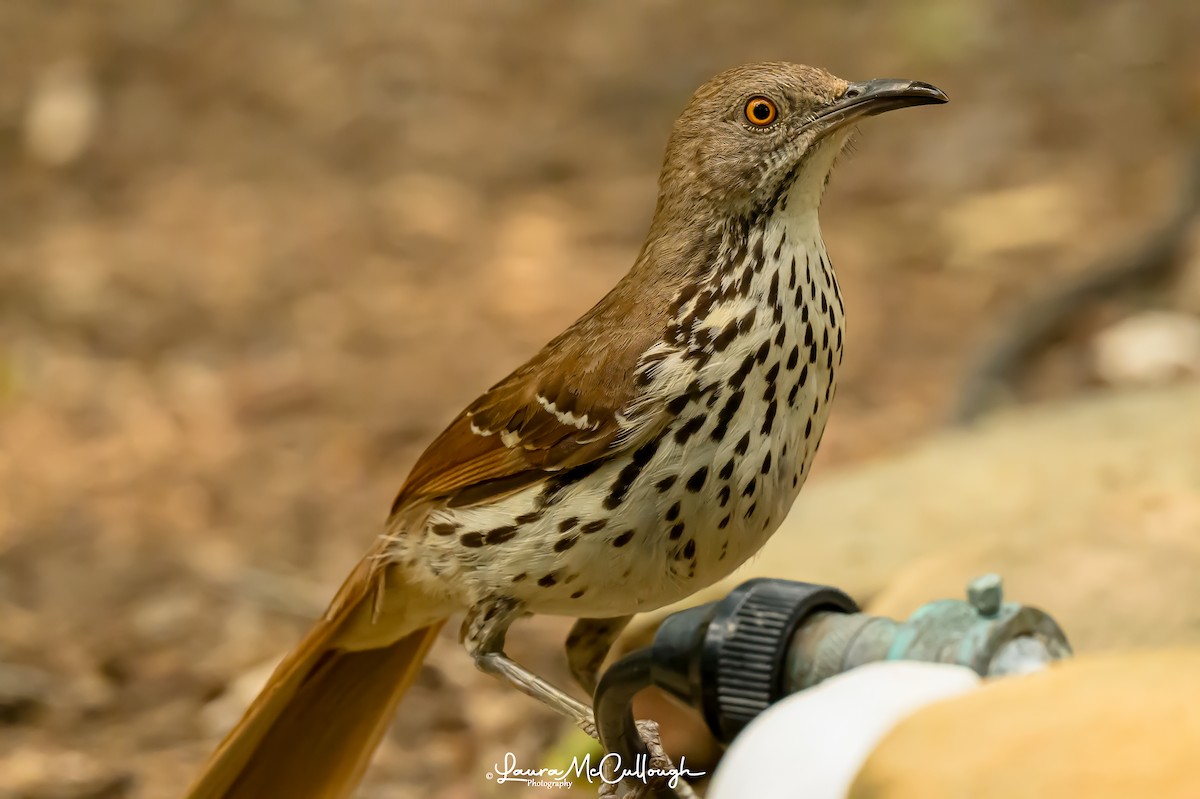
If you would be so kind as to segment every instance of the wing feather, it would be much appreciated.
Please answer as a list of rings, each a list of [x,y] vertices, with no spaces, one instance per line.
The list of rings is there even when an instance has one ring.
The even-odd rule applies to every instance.
[[[646,389],[635,377],[643,355],[661,336],[665,321],[660,309],[637,326],[624,328],[615,338],[619,346],[604,347],[606,314],[603,301],[589,315],[461,412],[421,455],[393,504],[393,514],[413,500],[438,498],[456,506],[481,503],[514,492],[550,474],[592,462],[630,444],[635,444],[660,427],[664,420],[651,418],[662,410],[642,400]],[[630,417],[635,417],[636,435],[630,439]]]

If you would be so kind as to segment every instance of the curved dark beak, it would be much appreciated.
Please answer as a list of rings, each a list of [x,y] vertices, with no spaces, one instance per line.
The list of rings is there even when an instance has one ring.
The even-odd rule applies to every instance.
[[[905,107],[932,104],[941,104],[948,101],[947,95],[935,86],[924,82],[890,78],[851,83],[841,97],[821,111],[805,128],[817,127],[822,133],[831,132],[866,117]]]

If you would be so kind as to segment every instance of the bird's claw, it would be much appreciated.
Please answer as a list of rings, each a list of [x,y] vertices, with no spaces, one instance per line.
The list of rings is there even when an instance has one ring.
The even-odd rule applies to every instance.
[[[667,788],[668,776],[653,776],[643,780],[629,777],[619,781],[611,780],[614,775],[610,774],[599,790],[599,796],[603,799],[649,799],[656,796],[662,796],[662,791]],[[649,756],[646,766],[648,772],[652,772],[656,775],[670,774],[676,769],[662,744],[658,723],[651,720],[640,720],[635,723],[641,739]],[[682,799],[695,799],[695,794],[687,783],[680,778],[674,788],[674,795]],[[620,763],[620,767],[633,769],[637,764]],[[606,761],[607,766],[613,761]]]

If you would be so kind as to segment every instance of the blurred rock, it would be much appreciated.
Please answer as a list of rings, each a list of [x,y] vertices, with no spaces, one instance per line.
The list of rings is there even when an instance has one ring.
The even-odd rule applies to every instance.
[[[20,725],[32,720],[44,706],[51,682],[49,675],[37,669],[0,662],[0,725]]]
[[[93,138],[99,117],[100,101],[90,73],[86,65],[79,61],[69,60],[50,65],[39,77],[34,86],[24,121],[24,135],[26,148],[31,156],[48,165],[58,167],[65,166],[78,158],[85,150]]]
[[[1091,799],[1121,799],[1143,796],[1159,799],[1188,799],[1200,795],[1200,772],[1195,767],[1195,754],[1200,748],[1200,715],[1194,711],[1200,702],[1200,649],[1083,658],[1058,664],[1043,673],[999,680],[976,691],[924,708],[900,723],[872,752],[850,792],[849,799],[922,799],[957,796],[978,799],[1075,796]]]
[[[133,775],[120,768],[102,763],[80,752],[47,750],[24,747],[0,758],[0,799],[120,799],[130,795],[134,784]]]
[[[1152,385],[1165,383],[1185,377],[1200,375],[1200,317],[1174,312],[1159,311],[1143,313],[1126,318],[1102,331],[1092,341],[1092,356],[1095,370],[1100,379],[1111,385]]]

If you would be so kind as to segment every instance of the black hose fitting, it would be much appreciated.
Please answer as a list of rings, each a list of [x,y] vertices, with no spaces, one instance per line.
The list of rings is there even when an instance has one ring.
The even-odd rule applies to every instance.
[[[724,743],[730,741],[748,722],[788,692],[785,682],[788,643],[803,621],[816,612],[857,613],[858,607],[847,594],[828,586],[762,578],[743,583],[722,600],[675,613],[662,622],[651,645],[624,657],[603,674],[595,694],[595,716],[600,739],[607,751],[619,754],[625,762],[636,762],[636,757],[645,754],[645,748],[637,732],[630,706],[634,694],[653,684],[701,711],[713,734]]]

